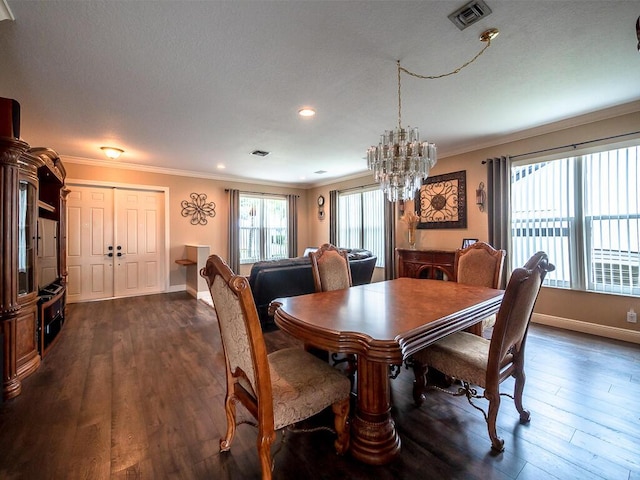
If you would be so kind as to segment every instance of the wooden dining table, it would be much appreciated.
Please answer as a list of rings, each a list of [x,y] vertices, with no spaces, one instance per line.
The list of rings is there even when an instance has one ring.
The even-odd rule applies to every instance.
[[[400,365],[414,353],[449,334],[462,330],[497,312],[502,300],[504,291],[444,281],[408,278],[398,279],[357,286],[346,289],[276,299],[273,303],[275,323],[283,330],[303,341],[306,345],[337,353],[353,354],[357,355],[357,389],[356,408],[351,420],[351,453],[353,457],[368,464],[379,465],[388,463],[400,454],[401,442],[391,414],[389,365]]]

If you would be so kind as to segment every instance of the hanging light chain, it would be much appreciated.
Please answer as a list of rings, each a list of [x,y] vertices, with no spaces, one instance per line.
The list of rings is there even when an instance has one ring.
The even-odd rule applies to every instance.
[[[401,71],[411,76],[422,79],[439,79],[459,73],[460,71],[474,62],[491,46],[491,39],[496,37],[499,34],[497,29],[486,30],[479,39],[487,44],[482,48],[482,50],[476,54],[473,58],[454,70],[450,72],[438,75],[423,75],[412,72],[401,66],[398,60],[398,77]]]
[[[411,76],[422,79],[438,79],[457,74],[463,69],[475,62],[491,45],[491,40],[496,37],[500,32],[496,29],[490,29],[485,31],[481,34],[480,39],[482,42],[486,42],[486,44],[473,58],[454,70],[450,72],[438,75],[423,75],[412,72],[400,65],[400,60],[397,61],[398,93],[398,128],[401,129],[401,115],[402,111],[401,96],[401,71]]]

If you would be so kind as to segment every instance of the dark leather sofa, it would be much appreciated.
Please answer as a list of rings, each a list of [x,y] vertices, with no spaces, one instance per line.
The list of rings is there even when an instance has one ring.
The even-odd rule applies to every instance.
[[[311,268],[310,258],[306,255],[302,257],[256,262],[252,267],[249,278],[250,285],[263,329],[273,327],[273,320],[268,314],[268,307],[271,301],[277,298],[295,296],[314,292],[315,288]],[[353,286],[370,283],[377,258],[369,250],[355,249],[347,249]]]

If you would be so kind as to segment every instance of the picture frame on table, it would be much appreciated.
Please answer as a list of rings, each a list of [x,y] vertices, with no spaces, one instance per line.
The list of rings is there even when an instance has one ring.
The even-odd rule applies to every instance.
[[[478,242],[478,239],[470,238],[465,238],[462,240],[462,244],[461,248],[464,249],[477,242]]]

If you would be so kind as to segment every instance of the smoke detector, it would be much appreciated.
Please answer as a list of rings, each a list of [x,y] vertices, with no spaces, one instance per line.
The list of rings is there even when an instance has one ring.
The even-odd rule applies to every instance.
[[[492,13],[492,11],[483,0],[473,0],[449,15],[448,18],[461,30],[463,30],[476,22]]]

